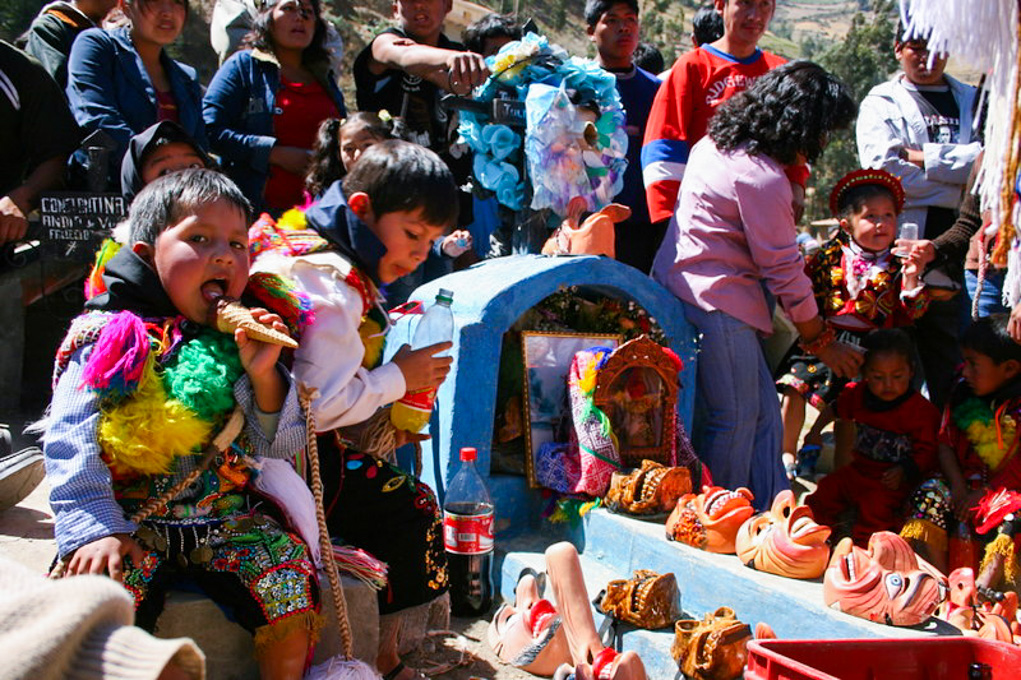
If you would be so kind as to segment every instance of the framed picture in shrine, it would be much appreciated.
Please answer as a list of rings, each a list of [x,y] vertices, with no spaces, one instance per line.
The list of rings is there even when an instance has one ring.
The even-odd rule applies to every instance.
[[[539,487],[535,475],[535,456],[543,444],[561,440],[567,433],[570,426],[570,409],[567,397],[567,380],[572,361],[576,352],[594,347],[616,348],[624,341],[620,334],[587,334],[577,333],[522,331],[522,344],[524,375],[524,396],[527,416],[524,420],[526,451],[526,473],[530,486]]]

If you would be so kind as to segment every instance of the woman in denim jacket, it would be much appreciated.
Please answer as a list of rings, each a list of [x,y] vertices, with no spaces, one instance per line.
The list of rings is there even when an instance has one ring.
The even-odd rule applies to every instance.
[[[176,40],[183,28],[188,13],[186,0],[122,0],[121,6],[131,25],[108,31],[97,28],[84,31],[74,42],[69,58],[67,94],[73,114],[86,135],[101,129],[117,143],[110,159],[110,167],[118,169],[130,138],[162,120],[175,121],[203,148],[207,147],[205,127],[201,112],[201,91],[194,69],[170,58],[164,48]],[[76,154],[76,163],[85,164],[84,153]]]
[[[204,97],[203,112],[214,152],[221,156],[224,170],[239,186],[256,209],[279,213],[303,202],[303,181],[319,124],[326,118],[346,116],[343,97],[329,68],[328,54],[323,46],[326,31],[318,0],[265,0],[262,11],[255,20],[247,41],[251,48],[237,53],[227,60],[214,76]]]

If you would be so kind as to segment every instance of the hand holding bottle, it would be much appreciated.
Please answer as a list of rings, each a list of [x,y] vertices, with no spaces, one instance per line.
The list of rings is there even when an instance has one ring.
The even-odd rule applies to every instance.
[[[406,344],[401,347],[395,355],[392,360],[401,370],[404,376],[406,384],[406,391],[410,392],[426,388],[437,388],[443,381],[449,372],[453,359],[449,356],[434,356],[448,350],[453,346],[451,341],[437,343],[415,350]]]

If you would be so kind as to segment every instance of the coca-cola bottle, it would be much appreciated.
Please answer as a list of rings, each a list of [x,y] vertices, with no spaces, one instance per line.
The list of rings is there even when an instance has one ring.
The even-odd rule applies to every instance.
[[[494,588],[492,576],[494,506],[485,483],[475,468],[476,448],[466,447],[460,450],[461,466],[448,487],[444,508],[444,540],[448,561],[450,584],[451,612],[458,616],[478,616],[487,612],[491,606]]]
[[[416,350],[441,342],[448,342],[453,339],[454,325],[453,316],[450,306],[454,293],[445,289],[440,289],[433,303],[419,321],[412,340],[411,347]],[[390,418],[392,423],[396,428],[412,432],[419,432],[428,424],[435,400],[437,387],[430,387],[408,392],[391,407]],[[444,352],[434,356],[445,356]]]

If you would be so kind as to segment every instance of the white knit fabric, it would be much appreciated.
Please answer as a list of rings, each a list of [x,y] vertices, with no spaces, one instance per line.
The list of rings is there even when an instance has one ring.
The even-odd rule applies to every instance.
[[[192,641],[185,638],[170,640],[157,639],[134,625],[133,599],[124,588],[105,576],[78,576],[56,580],[49,580],[12,561],[0,558],[0,680],[155,680],[172,659],[195,680],[203,680],[205,676],[205,657]]]

